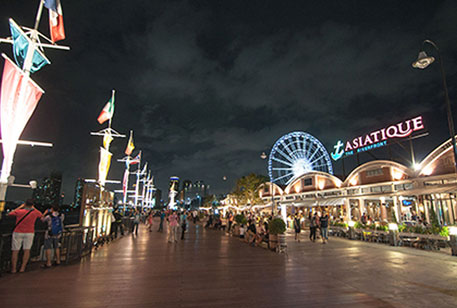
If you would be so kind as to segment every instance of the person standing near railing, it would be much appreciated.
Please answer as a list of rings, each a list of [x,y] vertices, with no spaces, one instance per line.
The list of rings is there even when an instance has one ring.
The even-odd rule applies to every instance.
[[[60,265],[60,241],[62,234],[63,230],[63,226],[64,214],[59,214],[59,209],[57,205],[53,205],[50,209],[46,210],[41,219],[48,227],[45,233],[45,239],[44,246],[46,257],[46,264],[43,265],[42,268],[48,268],[52,267],[51,249],[55,250],[56,265]]]
[[[17,269],[17,262],[19,251],[22,248],[24,252],[21,267],[19,271],[20,273],[24,272],[30,256],[30,252],[33,242],[35,230],[35,223],[37,219],[42,217],[42,213],[34,207],[34,203],[32,199],[28,199],[26,202],[8,214],[8,216],[12,216],[16,217],[16,224],[13,230],[12,239],[11,273],[16,273]]]

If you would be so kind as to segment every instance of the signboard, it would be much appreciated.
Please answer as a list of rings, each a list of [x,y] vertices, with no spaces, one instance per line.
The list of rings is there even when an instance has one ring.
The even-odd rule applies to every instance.
[[[417,116],[417,117],[400,122],[389,126],[355,138],[344,143],[340,139],[334,147],[335,151],[331,153],[331,157],[335,162],[344,156],[349,156],[358,153],[367,151],[387,145],[387,141],[391,139],[408,137],[415,131],[423,130],[424,128],[422,116]]]

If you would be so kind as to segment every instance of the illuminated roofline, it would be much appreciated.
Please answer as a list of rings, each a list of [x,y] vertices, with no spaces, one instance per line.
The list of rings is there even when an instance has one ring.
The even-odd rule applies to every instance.
[[[411,169],[404,165],[397,162],[386,160],[375,160],[363,164],[354,169],[346,178],[342,186],[346,187],[349,186],[350,182],[354,176],[363,171],[366,169],[373,167],[375,165],[380,165],[380,167],[386,166],[390,167],[394,167],[400,169],[400,170],[405,172],[409,177],[413,177],[414,174]]]
[[[419,165],[419,175],[423,174],[422,172],[429,166],[435,162],[438,159],[452,149],[452,142],[451,138],[447,139],[447,140],[437,147],[424,158]],[[444,148],[442,152],[437,155],[435,154],[438,152],[443,149]]]

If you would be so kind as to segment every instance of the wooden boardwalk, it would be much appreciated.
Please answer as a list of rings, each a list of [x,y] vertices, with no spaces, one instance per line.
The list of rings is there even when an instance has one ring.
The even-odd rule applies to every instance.
[[[306,241],[294,243],[290,237],[288,254],[277,254],[264,249],[251,247],[235,238],[226,236],[223,232],[203,229],[192,225],[184,240],[172,245],[166,242],[166,235],[156,232],[148,233],[142,228],[138,237],[129,235],[101,248],[80,263],[43,270],[35,270],[24,274],[6,275],[0,279],[0,307],[60,307],[64,308],[83,307],[251,307],[439,307],[457,307],[457,258],[439,254],[331,238],[328,245]]]

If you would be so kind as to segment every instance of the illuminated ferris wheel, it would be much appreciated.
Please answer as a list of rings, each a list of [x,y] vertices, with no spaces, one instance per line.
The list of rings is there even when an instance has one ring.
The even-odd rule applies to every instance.
[[[272,149],[269,156],[268,167],[269,176],[271,181],[279,185],[287,185],[299,176],[311,171],[320,171],[333,174],[333,170],[329,154],[320,141],[308,133],[302,132],[293,132],[283,136],[277,140]]]

